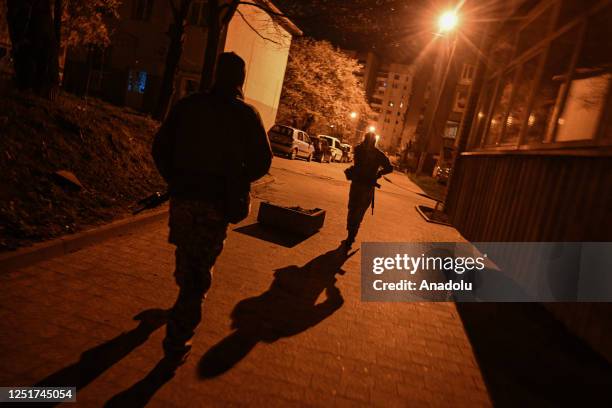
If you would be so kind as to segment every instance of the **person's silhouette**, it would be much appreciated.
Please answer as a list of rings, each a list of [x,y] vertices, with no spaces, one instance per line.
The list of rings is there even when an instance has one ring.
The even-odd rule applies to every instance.
[[[335,274],[344,274],[342,267],[346,260],[356,252],[347,255],[342,246],[315,258],[301,267],[293,265],[277,270],[270,288],[265,292],[258,296],[242,300],[234,308],[231,315],[233,332],[206,352],[200,362],[199,371],[201,377],[206,378],[217,376],[229,370],[250,352],[259,341],[270,343],[284,337],[296,335],[316,325],[331,315],[341,307],[344,301],[339,290],[335,285],[337,281]],[[325,292],[326,299],[317,304],[318,297]]]

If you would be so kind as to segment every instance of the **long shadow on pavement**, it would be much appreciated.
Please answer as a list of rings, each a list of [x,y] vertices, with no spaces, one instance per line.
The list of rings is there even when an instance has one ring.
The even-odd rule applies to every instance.
[[[179,365],[178,363],[174,363],[162,358],[156,365],[144,378],[137,382],[127,389],[117,394],[105,403],[104,408],[121,407],[129,407],[134,408],[146,406],[149,401],[162,386],[174,377],[175,372]]]
[[[77,391],[86,386],[115,364],[125,357],[136,348],[144,343],[154,331],[166,324],[168,311],[160,309],[148,309],[138,314],[133,319],[140,322],[137,327],[93,348],[82,353],[78,361],[50,375],[36,383],[34,387],[76,386]],[[53,406],[60,403],[53,403],[45,406]]]
[[[612,365],[567,331],[540,303],[457,303],[457,307],[478,362],[493,403],[497,407],[535,406],[540,407],[582,406],[597,401],[597,406],[612,406]]]
[[[356,251],[347,255],[344,248],[340,247],[313,259],[301,267],[293,265],[275,271],[273,282],[267,291],[258,296],[242,300],[234,308],[231,315],[233,332],[206,352],[199,363],[198,371],[201,378],[210,378],[223,374],[245,357],[260,342],[271,343],[281,338],[296,335],[316,325],[331,315],[341,307],[344,301],[339,290],[336,286],[336,274],[344,274],[342,266]],[[324,291],[327,299],[317,304],[317,300]]]

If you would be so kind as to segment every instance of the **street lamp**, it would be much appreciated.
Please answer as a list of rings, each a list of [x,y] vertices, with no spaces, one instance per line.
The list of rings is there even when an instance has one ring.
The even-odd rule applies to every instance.
[[[376,131],[376,127],[372,125],[371,126],[370,125],[368,129],[370,133],[371,131],[372,133]]]
[[[456,48],[458,35],[446,35],[446,39],[452,39],[452,44],[450,52],[446,58],[447,60],[446,67],[443,73],[441,81],[438,82],[439,89],[433,105],[432,114],[431,118],[425,132],[424,144],[421,150],[416,170],[416,174],[420,174],[422,170],[425,160],[434,128],[434,122],[438,116],[439,107],[443,92],[447,86],[448,78]],[[459,22],[459,18],[456,10],[448,10],[440,15],[438,19],[439,37],[443,33],[449,33],[457,28]],[[442,65],[443,50],[439,48],[438,60]]]
[[[442,32],[448,32],[454,30],[458,24],[459,20],[457,13],[453,9],[445,12],[439,17],[438,21],[439,31]]]
[[[350,117],[351,119],[355,119],[357,117],[357,113],[353,111],[353,112],[350,113]]]

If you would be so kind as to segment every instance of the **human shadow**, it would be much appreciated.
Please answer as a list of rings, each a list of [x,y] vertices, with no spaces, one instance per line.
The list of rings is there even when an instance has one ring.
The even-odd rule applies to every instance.
[[[137,327],[82,353],[78,361],[53,373],[36,383],[34,387],[56,387],[69,385],[74,386],[79,390],[88,385],[108,369],[125,357],[136,348],[144,343],[154,331],[166,324],[168,311],[160,309],[148,309],[136,315],[133,319],[139,322]],[[52,406],[60,403],[45,405]]]
[[[150,372],[142,379],[137,382],[127,389],[117,394],[105,403],[104,407],[108,408],[115,407],[144,407],[162,386],[174,377],[175,372],[180,363],[163,357]]]
[[[200,378],[211,378],[225,373],[241,360],[260,342],[272,343],[280,338],[294,336],[316,325],[331,315],[343,305],[344,300],[339,290],[335,285],[337,281],[336,274],[345,274],[341,267],[355,252],[347,254],[342,246],[313,259],[301,267],[294,265],[275,270],[274,279],[267,291],[258,296],[242,300],[234,308],[231,314],[233,332],[207,351],[199,362],[198,371]],[[318,297],[325,292],[326,299],[317,304]]]

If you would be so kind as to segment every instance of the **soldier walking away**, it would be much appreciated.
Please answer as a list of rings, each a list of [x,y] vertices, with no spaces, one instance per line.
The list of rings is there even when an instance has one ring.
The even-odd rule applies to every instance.
[[[345,172],[347,177],[351,182],[348,205],[347,228],[348,234],[344,242],[347,252],[354,242],[365,213],[370,205],[374,210],[374,193],[378,178],[393,171],[393,168],[387,156],[380,150],[376,146],[376,135],[370,132],[365,134],[363,142],[356,147],[354,155],[354,165],[348,168]]]
[[[250,183],[264,176],[270,168],[272,155],[267,135],[257,110],[243,101],[242,88],[245,77],[245,62],[235,53],[222,53],[219,58],[215,82],[210,92],[193,94],[177,102],[157,134],[153,143],[153,156],[158,170],[168,184],[170,197],[169,242],[176,246],[175,280],[179,288],[178,297],[170,313],[163,345],[166,359],[181,364],[191,349],[191,340],[201,319],[202,303],[211,284],[213,266],[224,245],[228,224],[238,222],[248,216]]]

